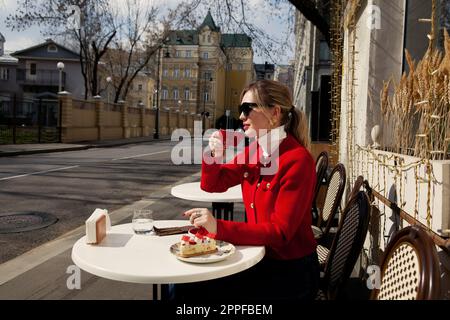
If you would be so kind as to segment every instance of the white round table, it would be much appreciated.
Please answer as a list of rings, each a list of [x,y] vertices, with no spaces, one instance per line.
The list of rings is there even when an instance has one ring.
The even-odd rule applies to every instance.
[[[261,260],[266,252],[263,246],[236,246],[236,251],[233,255],[222,261],[206,264],[197,264],[185,262],[177,259],[170,251],[170,246],[180,241],[182,234],[167,236],[145,235],[135,235],[129,223],[112,227],[107,236],[99,245],[86,244],[84,236],[74,244],[72,251],[72,259],[77,266],[90,273],[104,278],[127,282],[150,284],[170,284],[196,282],[228,276],[250,268]],[[155,226],[162,227],[184,226],[190,223],[186,220],[164,220],[155,222]]]
[[[241,185],[237,185],[228,189],[227,191],[222,193],[216,192],[211,193],[205,191],[200,188],[200,182],[195,182],[193,183],[188,183],[175,186],[171,190],[171,194],[176,197],[182,199],[194,201],[213,202],[242,202],[242,194]]]
[[[187,183],[175,186],[171,190],[171,194],[175,197],[187,200],[195,201],[208,202],[212,202],[212,211],[216,218],[220,218],[233,220],[233,216],[234,202],[242,202],[242,194],[241,185],[237,185],[228,189],[226,192],[209,192],[203,191],[200,187],[200,182],[195,182],[193,183]]]

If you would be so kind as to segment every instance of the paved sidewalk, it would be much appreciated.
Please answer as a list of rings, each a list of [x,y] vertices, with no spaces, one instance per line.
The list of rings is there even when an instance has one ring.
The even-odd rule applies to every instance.
[[[93,148],[101,148],[114,147],[129,144],[142,143],[154,141],[170,140],[170,136],[161,136],[159,140],[152,137],[141,137],[124,139],[80,142],[76,144],[68,143],[56,143],[34,144],[18,144],[0,145],[0,157],[8,157],[20,155],[55,152],[83,150]]]

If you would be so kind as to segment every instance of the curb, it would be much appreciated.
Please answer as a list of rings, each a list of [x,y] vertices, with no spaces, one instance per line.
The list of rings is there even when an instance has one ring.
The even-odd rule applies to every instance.
[[[46,149],[24,150],[19,151],[1,152],[0,150],[0,157],[10,157],[22,155],[27,155],[43,153],[52,153],[57,152],[74,151],[85,150],[93,148],[107,148],[121,146],[131,144],[135,144],[148,142],[168,140],[171,140],[169,136],[168,138],[164,138],[148,140],[140,141],[130,141],[120,142],[108,144],[92,144],[74,147],[59,148],[51,149]]]

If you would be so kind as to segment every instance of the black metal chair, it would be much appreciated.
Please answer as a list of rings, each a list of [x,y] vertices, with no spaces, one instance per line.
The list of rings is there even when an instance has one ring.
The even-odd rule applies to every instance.
[[[334,168],[330,175],[327,186],[327,190],[324,203],[323,209],[319,213],[318,220],[317,224],[312,226],[314,237],[318,239],[325,237],[329,232],[333,222],[333,220],[337,215],[340,204],[344,190],[346,181],[346,174],[344,165],[339,163]]]
[[[409,226],[398,231],[394,236],[387,246],[381,267],[380,288],[373,290],[371,299],[378,300],[426,300],[439,299],[440,291],[440,275],[439,260],[434,242],[422,228],[418,226]]]
[[[369,199],[367,195],[364,191],[360,191],[350,199],[345,208],[336,234],[330,250],[324,249],[328,250],[325,262],[324,276],[321,280],[321,288],[318,296],[327,299],[335,299],[349,278],[363,246],[367,234],[370,218],[371,208]],[[319,245],[318,247],[325,248]]]
[[[320,189],[321,186],[327,181],[327,177],[326,175],[329,161],[328,154],[325,150],[319,154],[319,155],[316,160],[316,184],[314,194],[312,211],[312,215],[313,221],[317,221],[318,218],[317,199]]]

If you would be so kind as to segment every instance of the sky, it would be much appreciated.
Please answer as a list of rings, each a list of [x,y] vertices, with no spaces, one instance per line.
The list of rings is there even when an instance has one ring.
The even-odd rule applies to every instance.
[[[13,52],[19,50],[44,42],[47,37],[41,34],[39,27],[33,27],[24,31],[19,32],[15,31],[14,32],[7,28],[5,22],[6,17],[17,9],[17,0],[0,0],[0,32],[6,37],[5,48],[5,52]],[[250,16],[254,24],[265,30],[270,34],[276,37],[287,33],[286,21],[269,15],[268,8],[264,4],[265,0],[247,0],[251,8]],[[180,0],[142,0],[157,5],[173,7]],[[280,64],[287,64],[293,57],[293,49],[287,51],[279,61]],[[254,63],[264,63],[266,58],[255,53]],[[110,0],[114,3],[119,4],[124,0]],[[286,12],[280,12],[280,16],[286,15]]]

